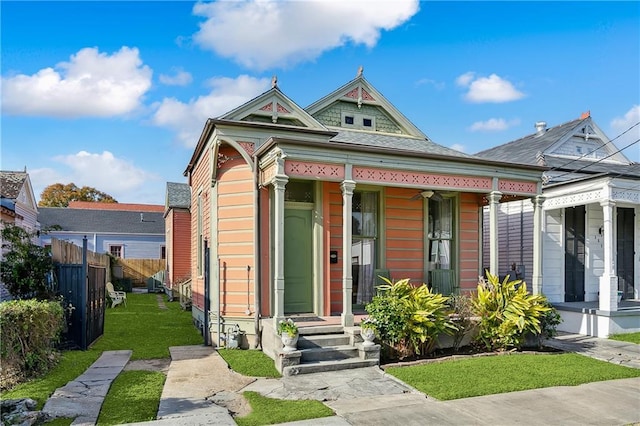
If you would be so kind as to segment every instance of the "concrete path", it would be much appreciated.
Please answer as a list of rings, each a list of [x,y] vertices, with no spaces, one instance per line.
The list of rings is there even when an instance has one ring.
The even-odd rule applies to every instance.
[[[71,425],[94,425],[97,421],[104,399],[113,381],[123,369],[129,360],[132,353],[130,350],[121,350],[117,351],[105,351],[82,375],[55,391],[45,404],[42,411],[53,417],[61,417],[76,418]]]
[[[565,351],[574,352],[597,359],[634,368],[640,369],[640,345],[632,343],[568,333],[561,333],[553,339],[549,339],[544,343],[548,346]]]

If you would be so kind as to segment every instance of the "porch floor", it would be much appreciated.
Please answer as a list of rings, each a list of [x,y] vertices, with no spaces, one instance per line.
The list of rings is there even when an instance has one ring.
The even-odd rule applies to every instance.
[[[554,303],[553,305],[556,309],[569,311],[591,313],[596,313],[599,309],[599,301],[591,301],[589,302],[574,302]],[[626,312],[631,311],[640,311],[640,299],[624,299],[619,303],[618,310]]]
[[[316,316],[312,314],[290,314],[285,316],[286,318],[290,318],[297,324],[299,328],[307,327],[331,325],[341,325],[341,316],[338,315],[334,316]],[[364,318],[368,316],[367,314],[354,314],[354,325],[358,326],[362,320]]]

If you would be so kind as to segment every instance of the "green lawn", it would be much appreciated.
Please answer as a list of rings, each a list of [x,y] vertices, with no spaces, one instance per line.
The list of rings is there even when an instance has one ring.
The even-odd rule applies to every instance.
[[[88,351],[63,351],[60,363],[45,376],[19,385],[13,389],[0,395],[1,399],[30,397],[37,401],[40,409],[52,393],[59,387],[63,386],[81,374],[106,350],[133,349],[132,359],[144,359],[169,358],[169,346],[202,344],[202,338],[193,325],[191,312],[182,310],[178,303],[165,302],[167,309],[161,309],[158,304],[158,297],[167,300],[163,295],[128,293],[127,298],[127,306],[106,309],[104,334]],[[106,399],[113,397],[111,391]],[[133,403],[138,403],[134,398]]]
[[[218,352],[224,359],[231,369],[236,372],[245,376],[254,377],[260,377],[277,378],[281,377],[280,373],[276,370],[274,361],[261,351],[257,350],[248,350],[226,349],[218,349]]]
[[[248,401],[252,408],[252,412],[247,416],[233,418],[239,426],[255,426],[276,424],[303,420],[333,416],[334,412],[328,407],[321,402],[316,400],[282,400],[265,397],[256,392],[246,391],[242,394]]]
[[[634,333],[616,334],[609,336],[609,339],[618,341],[622,341],[631,343],[640,344],[640,332],[636,332]]]
[[[636,377],[640,377],[640,370],[609,363],[573,353],[536,355],[522,354],[490,356],[423,364],[419,365],[386,368],[387,372],[422,392],[437,399],[446,400],[493,394],[556,386],[570,386],[599,381]]]
[[[104,402],[96,425],[110,425],[155,420],[166,376],[159,372],[130,370],[122,372],[114,381]]]

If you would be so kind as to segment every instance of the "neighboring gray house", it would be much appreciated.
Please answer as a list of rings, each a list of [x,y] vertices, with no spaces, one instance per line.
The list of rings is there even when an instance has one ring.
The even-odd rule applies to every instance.
[[[31,233],[35,233],[40,229],[37,218],[38,214],[38,209],[35,196],[27,170],[23,171],[0,171],[0,196],[2,199],[3,208],[14,211],[9,221],[2,215],[2,221],[13,223]]]
[[[520,139],[480,152],[477,156],[493,160],[550,167],[545,175],[541,201],[543,214],[538,218],[534,217],[532,205],[506,199],[500,210],[499,219],[499,251],[501,275],[510,272],[512,263],[522,270],[528,283],[539,278],[531,275],[537,262],[541,262],[542,278],[542,291],[559,309],[564,321],[558,329],[601,337],[620,332],[640,331],[640,243],[640,164],[629,161],[616,147],[587,113],[578,119],[550,128],[543,122],[536,123],[536,132]],[[542,232],[540,258],[533,257],[533,230],[537,219]]]
[[[41,241],[45,245],[50,244],[52,237],[82,246],[83,237],[87,237],[89,250],[99,253],[109,253],[116,257],[125,258],[148,259],[160,259],[165,258],[165,225],[163,213],[140,210],[115,210],[111,207],[105,210],[78,208],[40,208],[38,217],[42,227]]]

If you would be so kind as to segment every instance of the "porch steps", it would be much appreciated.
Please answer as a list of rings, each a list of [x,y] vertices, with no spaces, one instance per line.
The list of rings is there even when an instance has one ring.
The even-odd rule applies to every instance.
[[[379,364],[379,356],[369,359],[364,359],[360,346],[362,341],[358,331],[347,333],[341,325],[331,325],[327,326],[304,326],[299,328],[299,337],[297,347],[300,358],[298,364],[284,366],[281,373],[285,376],[359,368],[374,366]]]

